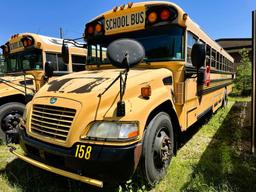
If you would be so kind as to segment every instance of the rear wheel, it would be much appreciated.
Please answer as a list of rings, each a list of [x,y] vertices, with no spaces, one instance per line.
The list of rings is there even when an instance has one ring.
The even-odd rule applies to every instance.
[[[22,117],[25,106],[24,104],[15,102],[11,102],[0,106],[0,138],[3,142],[4,143],[8,144],[9,143],[18,143],[18,134],[19,126],[18,128],[19,122],[19,118]]]
[[[143,145],[143,149],[141,167],[143,175],[145,182],[149,184],[149,188],[153,186],[161,180],[166,174],[167,169],[173,155],[174,149],[174,136],[172,123],[170,118],[168,114],[164,112],[160,112],[151,120],[144,134]]]

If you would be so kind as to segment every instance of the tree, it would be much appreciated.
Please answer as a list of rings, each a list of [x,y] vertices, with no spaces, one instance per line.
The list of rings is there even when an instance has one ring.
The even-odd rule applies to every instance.
[[[239,94],[243,96],[247,96],[251,94],[252,88],[252,64],[251,64],[248,52],[246,49],[242,49],[240,52],[241,58],[240,64],[237,68],[237,72],[235,82],[235,87],[238,93]]]

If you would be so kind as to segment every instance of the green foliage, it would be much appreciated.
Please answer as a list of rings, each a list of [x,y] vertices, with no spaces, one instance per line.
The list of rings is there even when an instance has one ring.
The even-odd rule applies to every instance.
[[[237,68],[237,73],[235,81],[235,88],[239,95],[246,96],[250,95],[252,88],[252,66],[250,61],[248,52],[246,49],[242,49],[240,52],[241,58],[241,63]]]

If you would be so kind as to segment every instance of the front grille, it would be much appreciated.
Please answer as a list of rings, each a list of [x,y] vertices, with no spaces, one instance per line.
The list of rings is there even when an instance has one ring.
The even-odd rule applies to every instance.
[[[32,132],[40,135],[49,137],[64,141],[66,141],[68,133],[74,118],[76,111],[75,109],[45,105],[41,105],[35,104],[37,105],[33,105],[33,109],[31,123],[31,130]]]

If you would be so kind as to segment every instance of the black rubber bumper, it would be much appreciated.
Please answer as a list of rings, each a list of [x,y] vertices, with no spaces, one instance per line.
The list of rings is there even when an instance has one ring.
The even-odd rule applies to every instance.
[[[75,158],[76,148],[77,144],[83,144],[81,143],[77,143],[70,148],[65,148],[54,145],[49,144],[32,138],[26,135],[24,131],[20,131],[20,143],[24,151],[31,157],[46,164],[75,173],[86,176],[101,180],[108,183],[119,183],[127,181],[134,173],[137,164],[138,154],[138,148],[141,148],[141,144],[139,143],[133,145],[122,147],[117,147],[97,145],[89,145],[92,147],[90,160]]]

